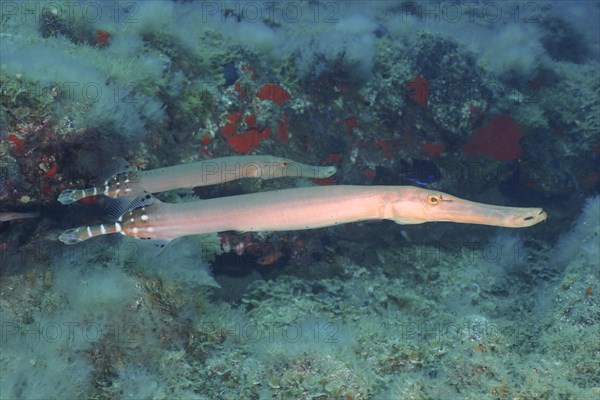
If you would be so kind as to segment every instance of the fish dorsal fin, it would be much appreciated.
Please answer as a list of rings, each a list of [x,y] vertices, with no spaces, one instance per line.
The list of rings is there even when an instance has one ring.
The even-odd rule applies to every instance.
[[[106,169],[107,173],[100,189],[101,193],[112,198],[120,198],[122,197],[135,198],[143,195],[144,189],[139,184],[140,178],[137,171],[133,170],[128,162],[123,157],[116,157],[115,161]]]
[[[132,168],[128,161],[123,158],[124,157],[117,156],[112,162],[105,167],[100,176],[102,183],[106,181],[110,178],[118,174],[132,172]]]
[[[115,220],[124,214],[137,208],[146,207],[159,202],[160,201],[146,191],[143,191],[139,196],[132,198],[128,198],[126,197],[114,199],[109,206],[106,211],[109,217]]]
[[[115,179],[118,175],[123,174],[127,175],[131,173],[135,172],[132,168],[128,161],[122,157],[117,156],[108,164],[103,167],[98,177],[98,181],[97,183],[98,187],[104,187],[108,185],[110,181]]]

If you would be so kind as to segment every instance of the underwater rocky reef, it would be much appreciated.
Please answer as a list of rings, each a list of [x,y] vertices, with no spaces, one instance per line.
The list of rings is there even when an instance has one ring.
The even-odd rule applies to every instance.
[[[600,292],[600,8],[596,2],[300,1],[277,2],[229,1],[3,1],[0,10],[0,399],[167,399],[593,399],[600,396],[600,307],[597,299]],[[482,203],[518,207],[542,207],[548,214],[547,221],[522,229],[442,222],[400,225],[389,221],[364,222],[300,231],[222,232],[178,238],[159,251],[138,238],[106,234],[69,247],[58,240],[65,229],[112,223],[128,206],[102,195],[103,181],[124,170],[143,171],[216,158],[249,155],[274,155],[325,168],[336,166],[335,175],[236,180],[155,194],[161,202],[176,204],[287,188],[342,185],[412,185]],[[56,200],[65,190],[101,188],[97,194],[65,206]]]

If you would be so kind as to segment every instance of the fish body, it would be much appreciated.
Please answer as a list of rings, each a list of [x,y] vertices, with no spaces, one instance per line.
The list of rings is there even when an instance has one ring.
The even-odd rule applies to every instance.
[[[312,229],[368,220],[391,220],[399,224],[417,224],[440,221],[489,225],[517,228],[532,226],[546,219],[547,215],[541,208],[504,207],[473,202],[433,190],[409,186],[362,186],[340,185],[307,187],[248,194],[186,203],[168,204],[156,200],[151,204],[133,209],[124,214],[113,224],[71,229],[62,234],[59,239],[67,244],[76,243],[101,234],[117,233],[142,239],[152,239],[166,242],[184,236],[229,231],[247,232],[270,231],[282,231]]]
[[[32,218],[36,218],[40,216],[40,212],[26,212],[22,213],[18,212],[0,212],[0,222],[4,222],[8,221],[24,219]]]
[[[332,166],[317,166],[304,164],[290,159],[272,156],[234,156],[213,159],[144,171],[132,171],[126,170],[117,174],[106,180],[102,186],[85,189],[69,189],[62,192],[57,199],[63,206],[91,196],[102,195],[114,198],[139,196],[144,192],[155,193],[177,189],[212,185],[244,178],[273,179],[285,177],[294,178],[302,177],[319,179],[329,177],[336,172],[336,168]]]

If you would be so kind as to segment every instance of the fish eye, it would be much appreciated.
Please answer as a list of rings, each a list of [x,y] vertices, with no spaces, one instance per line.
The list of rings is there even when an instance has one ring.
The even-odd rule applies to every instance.
[[[280,167],[287,168],[288,166],[288,162],[286,160],[282,160],[280,164],[282,166]]]
[[[440,196],[434,194],[427,196],[427,200],[428,204],[435,206],[439,204],[441,200],[440,197]]]

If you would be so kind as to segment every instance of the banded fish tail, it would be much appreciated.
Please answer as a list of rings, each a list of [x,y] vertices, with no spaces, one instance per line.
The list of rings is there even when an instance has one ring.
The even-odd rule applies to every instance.
[[[61,204],[66,205],[73,203],[87,197],[95,196],[97,193],[97,188],[91,188],[87,189],[67,189],[60,193],[58,199],[57,199]]]
[[[143,192],[143,188],[137,184],[139,180],[136,173],[120,173],[113,176],[104,182],[102,187],[95,187],[84,189],[67,189],[60,193],[57,200],[63,205],[67,205],[83,199],[99,195],[103,195],[112,198],[121,198],[126,197],[131,198],[135,198]]]
[[[114,217],[118,217],[117,221],[111,223],[80,227],[71,229],[65,231],[59,236],[59,240],[66,244],[75,244],[89,239],[98,236],[116,233],[120,233],[123,235],[136,236],[138,232],[138,224],[144,225],[147,220],[145,208],[159,201],[146,192],[143,192],[141,196],[136,197],[132,201],[116,203],[116,207],[108,212],[115,213]]]
[[[97,236],[121,232],[121,225],[117,222],[113,223],[74,228],[64,231],[59,237],[60,241],[66,244],[73,244],[81,242]]]
[[[99,195],[115,198],[126,196],[136,197],[142,190],[138,190],[139,186],[139,178],[136,172],[131,170],[130,165],[121,157],[117,157],[115,161],[115,165],[111,165],[106,167],[113,172],[105,176],[105,180],[102,185],[84,189],[66,189],[60,193],[57,200],[64,205],[68,205],[83,199]]]

